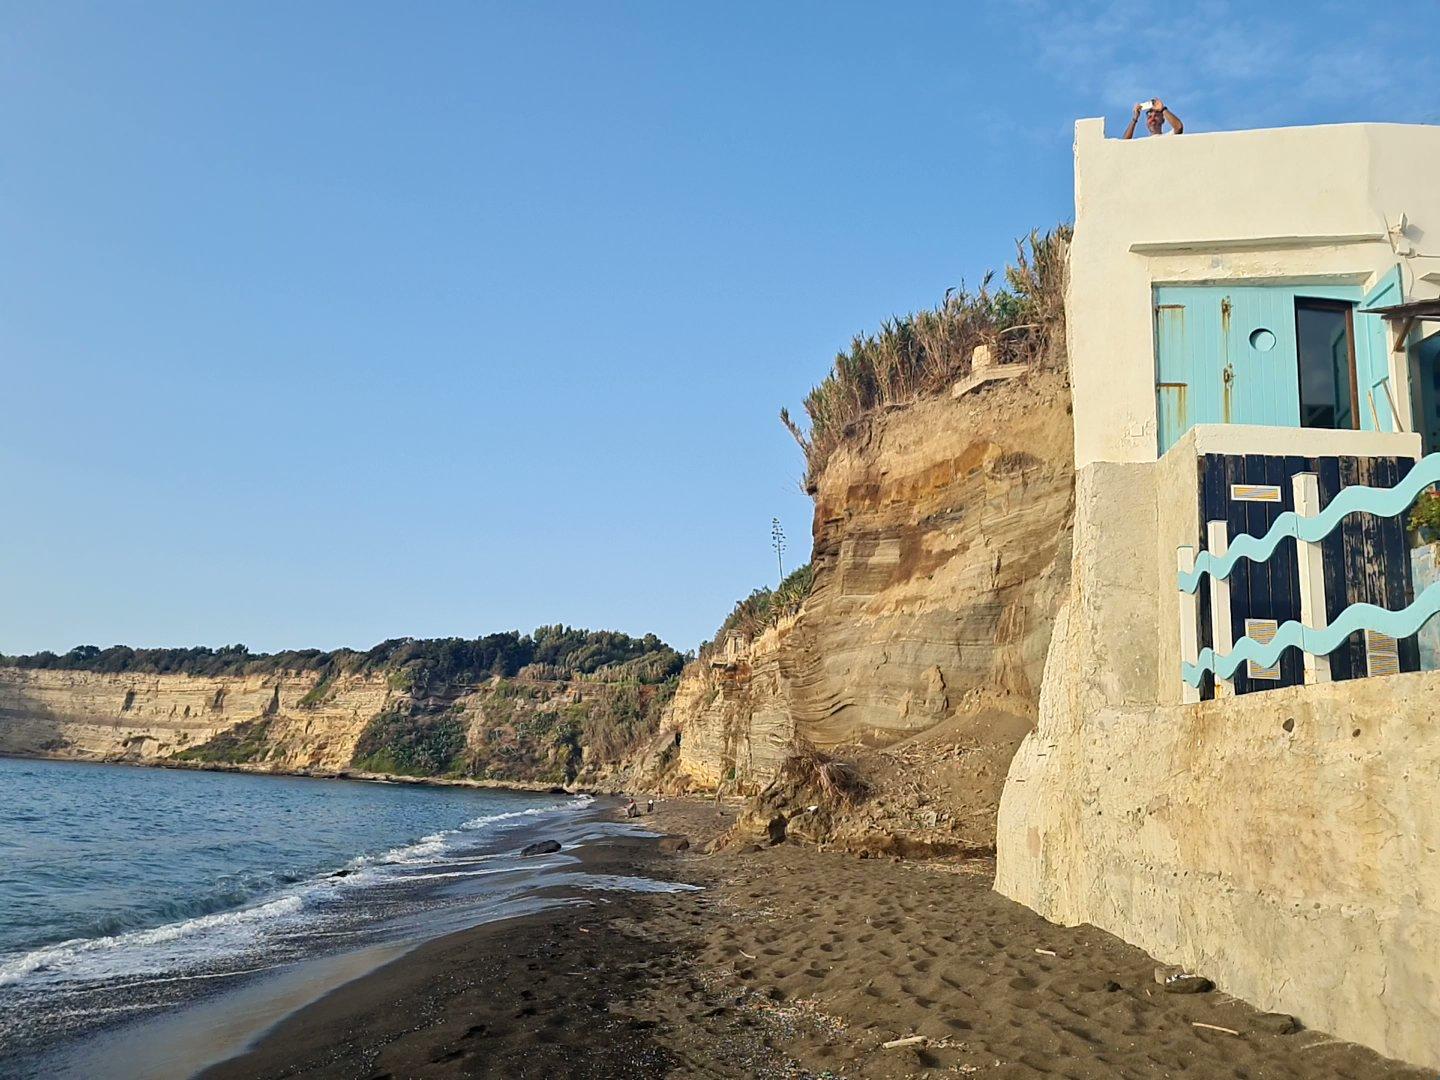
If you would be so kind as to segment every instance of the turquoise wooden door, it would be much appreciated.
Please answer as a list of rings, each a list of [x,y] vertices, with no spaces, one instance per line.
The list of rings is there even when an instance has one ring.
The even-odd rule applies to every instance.
[[[1397,431],[1391,400],[1397,392],[1390,384],[1390,364],[1391,334],[1381,316],[1357,313],[1354,317],[1357,381],[1360,399],[1357,405],[1362,428],[1368,430]],[[1400,267],[1396,265],[1363,299],[1359,308],[1383,307],[1403,303],[1403,286]]]
[[[1299,408],[1293,290],[1261,287],[1174,286],[1155,289],[1158,448],[1162,454],[1194,424],[1223,423],[1299,426]]]
[[[1247,424],[1297,427],[1301,426],[1295,304],[1298,297],[1360,302],[1362,293],[1356,286],[1159,286],[1154,289],[1156,369],[1157,440],[1161,455],[1194,424]],[[1372,331],[1357,320],[1377,318],[1357,316],[1356,345]],[[1388,357],[1383,370],[1388,377]]]

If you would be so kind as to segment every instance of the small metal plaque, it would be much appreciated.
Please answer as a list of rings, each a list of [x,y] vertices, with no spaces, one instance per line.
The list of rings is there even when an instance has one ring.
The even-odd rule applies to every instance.
[[[1277,620],[1246,618],[1245,623],[1245,635],[1261,644],[1269,644],[1274,638],[1278,630]],[[1279,681],[1281,677],[1279,662],[1270,667],[1259,667],[1254,661],[1247,661],[1247,676],[1253,680],[1264,680]]]
[[[1280,503],[1282,500],[1280,487],[1276,485],[1246,484],[1233,484],[1230,488],[1231,500],[1236,501],[1272,503]]]
[[[1368,676],[1390,675],[1399,673],[1398,640],[1392,637],[1372,630],[1365,630],[1367,670]]]

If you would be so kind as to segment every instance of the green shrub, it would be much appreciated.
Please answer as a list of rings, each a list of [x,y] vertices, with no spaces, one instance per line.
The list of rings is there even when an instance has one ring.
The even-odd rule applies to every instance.
[[[26,656],[0,657],[0,664],[23,668],[96,671],[106,673],[175,674],[202,676],[257,675],[319,671],[325,674],[311,693],[323,694],[322,687],[339,675],[384,672],[398,691],[442,692],[452,686],[475,684],[495,676],[512,677],[528,665],[545,664],[558,679],[627,671],[647,681],[662,682],[683,665],[684,657],[651,633],[638,638],[615,631],[593,631],[555,625],[539,627],[529,636],[512,630],[473,639],[390,639],[365,652],[346,649],[323,652],[314,649],[255,655],[245,646],[139,649],[119,645],[104,649],[91,645],[79,646],[62,655],[47,651]],[[321,699],[307,694],[302,701],[309,707]]]
[[[239,723],[202,744],[182,750],[172,755],[175,760],[236,764],[248,763],[262,759],[269,748],[268,736],[271,721],[265,717]]]
[[[331,669],[326,669],[317,683],[300,698],[296,705],[301,708],[313,708],[322,703],[333,684],[335,679],[335,672]]]
[[[713,640],[702,644],[700,654],[703,659],[724,646],[726,639],[732,634],[738,635],[742,640],[751,641],[767,629],[776,625],[783,619],[798,613],[813,586],[814,573],[812,564],[806,563],[787,576],[777,588],[761,587],[737,603],[719,628]]]
[[[1440,493],[1432,490],[1421,493],[1413,507],[1407,524],[1410,529],[1425,532],[1433,537],[1440,533]]]
[[[465,746],[465,725],[454,713],[446,712],[435,714],[393,706],[374,716],[361,734],[352,757],[352,766],[365,771],[421,776],[441,775],[455,771],[463,766],[462,756]]]

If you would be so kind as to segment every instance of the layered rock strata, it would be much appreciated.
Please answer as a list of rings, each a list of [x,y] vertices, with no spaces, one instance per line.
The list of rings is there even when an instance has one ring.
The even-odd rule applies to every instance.
[[[383,671],[325,679],[316,671],[243,676],[159,675],[0,667],[0,754],[289,773],[390,773],[364,754],[362,738],[378,724],[414,733],[441,723],[451,732],[448,763],[440,768],[410,768],[410,775],[521,785],[572,784],[606,790],[624,781],[622,761],[631,748],[610,720],[613,693],[637,691],[591,680],[492,680],[416,697]],[[646,686],[638,690],[642,698],[665,689]]]
[[[0,668],[0,752],[153,763],[206,743],[244,722],[267,720],[266,751],[257,763],[272,771],[337,771],[349,765],[359,736],[372,718],[384,708],[392,693],[383,675],[341,676],[324,689],[323,701],[300,704],[320,680],[316,672],[256,677],[112,674],[79,671]]]
[[[944,762],[940,799],[928,814],[971,813],[974,834],[987,834],[1009,757],[1033,719],[1054,612],[1068,585],[1073,478],[1068,389],[1060,375],[1038,374],[955,399],[932,399],[877,414],[840,447],[817,479],[813,530],[814,586],[801,611],[734,653],[689,666],[668,717],[679,743],[672,775],[680,786],[753,792],[772,780],[798,739],[825,748],[849,747],[853,753],[882,752],[872,767],[903,773],[906,754]]]

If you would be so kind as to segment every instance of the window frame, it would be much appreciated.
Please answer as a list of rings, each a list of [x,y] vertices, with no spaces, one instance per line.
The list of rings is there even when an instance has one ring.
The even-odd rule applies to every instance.
[[[1304,376],[1302,365],[1299,316],[1301,309],[1343,312],[1345,316],[1352,425],[1349,429],[1335,428],[1313,430],[1362,430],[1361,412],[1362,404],[1359,395],[1359,387],[1354,314],[1356,306],[1354,302],[1338,299],[1306,296],[1296,294],[1293,299],[1295,323],[1296,387],[1300,416],[1300,427],[1305,428],[1305,401],[1303,391]]]

